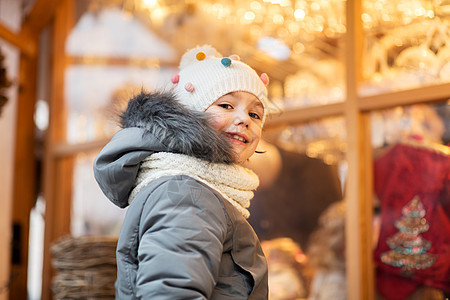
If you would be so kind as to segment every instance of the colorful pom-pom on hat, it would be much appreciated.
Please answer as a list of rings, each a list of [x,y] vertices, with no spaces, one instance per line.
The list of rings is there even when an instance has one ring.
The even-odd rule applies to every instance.
[[[171,82],[174,84],[178,83],[179,81],[179,75],[177,74],[173,74],[171,78]]]
[[[188,82],[185,86],[185,90],[190,93],[192,93],[194,91],[194,87],[192,83]]]
[[[224,57],[215,49],[209,45],[205,45],[188,50],[182,57],[179,66],[179,73],[172,76],[172,81],[176,95],[180,102],[192,109],[199,111],[204,111],[220,97],[231,92],[242,91],[250,93],[254,95],[261,101],[267,113],[267,91],[266,86],[269,81],[265,73],[260,77],[251,67],[241,61],[238,55],[230,55],[230,57]]]
[[[262,73],[260,76],[261,79],[265,86],[266,84],[266,87],[269,83],[269,78],[267,74],[266,73]]]
[[[231,55],[228,57],[232,60],[239,61],[240,59],[240,57],[238,55],[234,54],[232,55]]]
[[[226,67],[230,67],[231,65],[231,59],[229,58],[222,58],[221,61],[222,65],[224,65]]]
[[[205,59],[206,58],[206,54],[205,53],[200,51],[201,52],[198,52],[196,56],[197,60],[198,60],[200,61]]]

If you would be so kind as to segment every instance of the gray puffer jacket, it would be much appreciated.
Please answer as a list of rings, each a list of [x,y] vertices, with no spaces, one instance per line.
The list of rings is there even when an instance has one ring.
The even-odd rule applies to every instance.
[[[258,239],[250,225],[238,210],[217,192],[206,185],[186,175],[164,177],[154,180],[138,193],[129,207],[122,227],[116,252],[118,268],[116,286],[116,299],[122,299],[261,299],[268,299],[267,265]],[[186,154],[214,163],[232,163],[229,146],[216,130],[208,124],[205,114],[188,110],[182,106],[169,94],[148,94],[143,92],[130,101],[127,110],[122,116],[123,129],[118,132],[99,154],[94,163],[95,178],[105,194],[113,203],[122,208],[128,206],[128,197],[134,186],[141,161],[153,153],[162,151]]]

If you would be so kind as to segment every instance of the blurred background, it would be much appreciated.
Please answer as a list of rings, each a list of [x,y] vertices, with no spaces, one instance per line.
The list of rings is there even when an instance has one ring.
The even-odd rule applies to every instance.
[[[445,299],[450,291],[450,178],[449,174],[450,110],[450,2],[445,0],[224,0],[218,1],[134,0],[0,0],[0,166],[1,211],[0,217],[0,299],[102,299],[114,297],[114,246],[126,211],[111,205],[93,179],[92,164],[98,152],[118,129],[117,114],[126,107],[128,99],[141,90],[168,89],[171,75],[177,72],[179,59],[186,49],[210,43],[225,56],[236,54],[259,73],[269,74],[270,114],[263,133],[264,140],[248,165],[260,176],[261,183],[252,202],[249,221],[260,238],[269,263],[270,299]]]

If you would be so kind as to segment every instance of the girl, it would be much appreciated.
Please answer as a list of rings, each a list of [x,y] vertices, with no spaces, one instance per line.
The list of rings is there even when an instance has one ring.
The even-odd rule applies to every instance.
[[[119,238],[117,249],[117,264],[116,299],[268,299],[267,266],[258,238],[247,221],[249,203],[259,182],[257,176],[251,171],[241,166],[256,150],[267,110],[267,75],[258,76],[255,71],[236,57],[224,58],[211,46],[193,48],[183,55],[180,64],[180,72],[172,77],[173,93],[142,93],[131,99],[121,119],[123,129],[118,132],[99,154],[94,164],[95,178],[106,196],[119,207],[129,206]]]

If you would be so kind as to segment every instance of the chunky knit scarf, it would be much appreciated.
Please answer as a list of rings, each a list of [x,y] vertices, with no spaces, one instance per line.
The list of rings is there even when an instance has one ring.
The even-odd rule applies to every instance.
[[[149,156],[141,164],[139,172],[136,180],[135,187],[132,191],[129,198],[129,204],[133,200],[137,193],[153,180],[166,176],[183,175],[187,175],[206,184],[213,189],[217,191],[235,207],[240,211],[246,219],[250,215],[247,209],[250,205],[250,201],[253,197],[253,192],[259,184],[259,180],[256,174],[252,171],[239,165],[234,164],[230,165],[224,164],[212,163],[186,155],[164,152],[160,152]]]

